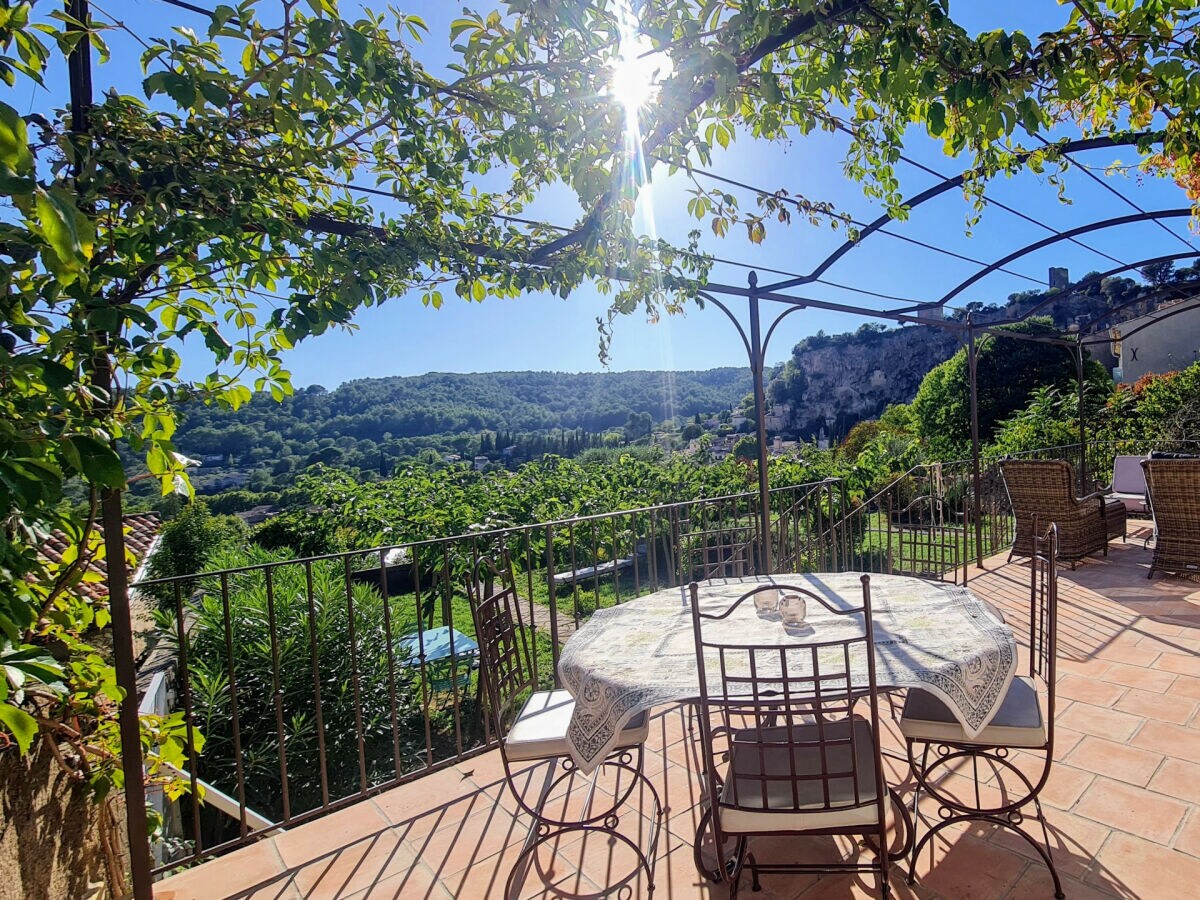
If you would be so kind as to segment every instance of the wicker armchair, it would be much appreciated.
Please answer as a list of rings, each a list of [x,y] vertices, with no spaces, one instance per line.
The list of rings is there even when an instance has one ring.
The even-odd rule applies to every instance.
[[[1155,542],[1149,577],[1157,570],[1178,573],[1200,573],[1200,459],[1150,459],[1142,463],[1146,479],[1151,510],[1155,525]]]
[[[1016,532],[1009,560],[1014,556],[1032,556],[1033,530],[1035,518],[1044,526],[1051,522],[1058,526],[1058,558],[1074,566],[1077,561],[1098,550],[1107,555],[1107,542],[1115,537],[1126,537],[1126,510],[1121,500],[1108,500],[1099,492],[1080,498],[1075,497],[1073,469],[1064,461],[1005,460],[1000,464],[1016,522]]]

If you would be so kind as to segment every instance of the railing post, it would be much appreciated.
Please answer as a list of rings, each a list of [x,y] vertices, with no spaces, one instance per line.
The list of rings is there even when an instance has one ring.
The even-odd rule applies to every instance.
[[[977,346],[970,312],[966,319],[968,342],[968,362],[970,389],[970,415],[972,455],[976,557],[976,564],[982,568],[983,552],[983,543],[981,527],[981,493],[980,448],[977,375]]]
[[[552,659],[554,666],[554,671],[553,675],[555,687],[560,687],[557,665],[559,653],[559,633],[557,611],[557,595],[554,577],[555,560],[554,549],[554,528],[549,523],[546,527],[546,581],[548,593],[548,604],[550,616],[550,633],[552,645]],[[536,628],[533,635],[536,642]]]
[[[885,516],[885,527],[887,530],[887,542],[886,546],[887,560],[887,570],[889,574],[893,573],[895,568],[894,563],[892,537],[893,539],[892,520],[892,509],[893,507],[891,493],[888,492]]]
[[[1080,480],[1079,489],[1080,497],[1089,494],[1088,483],[1088,467],[1086,433],[1085,402],[1084,361],[1082,338],[1076,345],[1074,354],[1076,366],[1078,390],[1078,420],[1080,451]]]

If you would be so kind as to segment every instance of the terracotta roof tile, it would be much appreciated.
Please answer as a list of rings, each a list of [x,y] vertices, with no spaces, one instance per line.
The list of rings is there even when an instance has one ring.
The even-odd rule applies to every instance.
[[[156,512],[131,513],[124,517],[126,545],[135,559],[134,569],[129,572],[130,576],[146,559],[163,526],[161,516]],[[106,561],[102,559],[91,559],[87,568],[101,576],[101,581],[81,581],[76,589],[79,593],[93,600],[99,600],[107,595],[106,577],[107,573]],[[56,531],[49,536],[41,548],[42,557],[52,563],[61,563],[64,555],[72,544],[62,532]]]

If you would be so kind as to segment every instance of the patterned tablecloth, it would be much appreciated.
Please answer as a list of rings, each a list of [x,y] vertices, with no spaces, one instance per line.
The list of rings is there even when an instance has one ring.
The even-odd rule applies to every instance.
[[[577,702],[567,735],[573,759],[585,773],[593,770],[612,749],[619,731],[635,714],[658,705],[698,698],[699,690],[687,586],[660,591],[615,607],[598,610],[564,645],[559,664],[559,676]],[[946,702],[971,737],[979,733],[995,714],[1013,677],[1017,661],[1016,641],[1010,628],[993,617],[984,605],[964,587],[889,575],[870,576],[878,684],[882,688],[922,687]],[[778,621],[759,618],[749,600],[728,620],[705,624],[707,640],[765,646],[840,639],[862,634],[861,616],[837,616],[810,599],[806,618],[812,638],[789,636]],[[758,582],[804,587],[846,608],[862,605],[860,573],[821,573],[710,581],[700,584],[701,608],[724,609]],[[859,682],[867,683],[864,657]]]

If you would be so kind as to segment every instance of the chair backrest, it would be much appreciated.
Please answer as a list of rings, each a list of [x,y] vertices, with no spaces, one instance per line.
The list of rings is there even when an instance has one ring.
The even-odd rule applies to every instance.
[[[1072,468],[1067,462],[1060,460],[1002,460],[1000,465],[1014,514],[1020,516],[1037,515],[1045,521],[1057,521],[1078,514],[1079,508],[1074,488],[1074,476]]]
[[[1058,539],[1057,526],[1053,523],[1042,533],[1035,518],[1030,570],[1030,665],[1029,674],[1031,678],[1039,678],[1046,684],[1047,696],[1048,735],[1053,736],[1055,713],[1057,647],[1058,643],[1057,554]]]
[[[689,585],[700,692],[700,731],[708,785],[721,784],[716,739],[744,741],[758,749],[758,772],[738,772],[735,801],[722,796],[721,807],[763,813],[769,795],[774,797],[769,811],[783,813],[774,784],[790,783],[792,808],[814,813],[864,805],[871,783],[884,785],[878,732],[878,698],[868,575],[861,576],[863,603],[845,608],[808,589],[781,584],[761,585],[747,592],[721,612],[703,612],[697,583]],[[762,591],[798,592],[812,610],[818,605],[840,616],[861,618],[862,626],[857,635],[837,640],[814,640],[770,646],[721,642],[709,635]],[[853,723],[855,702],[869,697],[869,720],[875,740],[869,756],[874,773],[862,765],[863,755]],[[767,753],[790,761],[796,754],[811,755],[820,762],[817,772],[799,776],[793,771],[781,773],[766,764]],[[884,790],[875,791],[880,821],[884,815]],[[719,816],[713,815],[718,847],[721,841]],[[843,752],[828,752],[840,744]]]
[[[536,689],[537,683],[529,637],[523,623],[520,605],[511,568],[506,556],[499,566],[485,557],[475,566],[475,576],[470,582],[468,591],[479,650],[480,674],[487,705],[499,737],[506,735],[517,705],[528,692]],[[481,580],[479,576],[485,573],[490,577]]]
[[[1178,537],[1200,540],[1200,459],[1164,459],[1148,459],[1141,464],[1145,475],[1150,506],[1158,534],[1169,538]]]
[[[1111,488],[1115,492],[1125,494],[1137,494],[1144,495],[1147,490],[1146,480],[1141,464],[1147,458],[1142,456],[1115,456]]]

